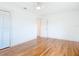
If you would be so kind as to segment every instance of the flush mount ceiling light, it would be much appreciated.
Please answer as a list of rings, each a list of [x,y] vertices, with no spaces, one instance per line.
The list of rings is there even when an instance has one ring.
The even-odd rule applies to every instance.
[[[42,8],[38,6],[38,7],[35,8],[38,10],[40,10]]]
[[[39,10],[41,9],[42,3],[40,2],[35,2],[35,7],[38,11]]]

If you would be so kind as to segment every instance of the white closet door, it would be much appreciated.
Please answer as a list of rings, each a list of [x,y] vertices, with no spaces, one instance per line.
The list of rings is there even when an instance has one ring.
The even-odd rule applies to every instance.
[[[43,19],[45,20],[41,20],[41,37],[48,37],[47,34],[48,36],[47,29],[48,31],[47,24],[47,20]]]
[[[2,13],[4,14],[0,14],[0,49],[5,48],[10,46],[10,36],[9,38],[10,34],[10,17],[8,13]]]
[[[0,48],[2,48],[2,16],[0,16]]]

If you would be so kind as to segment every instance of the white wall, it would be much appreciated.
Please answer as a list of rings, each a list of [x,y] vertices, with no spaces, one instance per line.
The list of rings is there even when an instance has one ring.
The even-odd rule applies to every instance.
[[[35,24],[36,20],[36,19],[34,15],[26,14],[26,15],[20,12],[17,12],[17,13],[13,15],[13,19],[12,23],[13,21],[13,26],[12,31],[13,31],[12,35],[13,37],[13,41],[12,39],[13,45],[14,45],[18,43],[25,42],[36,38],[36,33],[37,35],[36,30],[36,22]]]
[[[21,9],[20,6],[16,5],[16,3],[0,3],[0,9],[3,10],[9,11],[11,14],[11,21],[10,19],[11,23],[11,36],[10,34],[11,42],[12,47],[13,46],[21,43],[26,42],[30,40],[32,40],[36,38],[36,31],[37,33],[36,28],[36,16],[33,14],[26,10],[26,11],[23,10],[23,6]]]
[[[53,38],[64,39],[68,40],[79,41],[79,11],[75,10],[74,11],[70,10],[72,11],[68,11],[60,12],[55,14],[51,14],[47,16],[44,20],[48,20],[48,31],[44,28],[43,32],[44,31],[46,31],[42,33],[42,36],[47,37],[47,36],[48,35],[48,37]],[[47,34],[45,33],[49,33]]]

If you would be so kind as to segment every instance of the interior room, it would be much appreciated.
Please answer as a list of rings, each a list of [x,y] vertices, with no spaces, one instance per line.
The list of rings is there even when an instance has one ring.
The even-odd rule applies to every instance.
[[[0,2],[0,56],[79,56],[79,2]]]

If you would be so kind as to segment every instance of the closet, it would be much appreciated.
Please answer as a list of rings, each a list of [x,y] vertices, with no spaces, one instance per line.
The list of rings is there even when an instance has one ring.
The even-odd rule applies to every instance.
[[[0,10],[0,49],[6,48],[10,46],[11,41],[10,36],[10,30],[11,22],[9,21],[11,21],[10,17],[10,13],[7,11]]]

